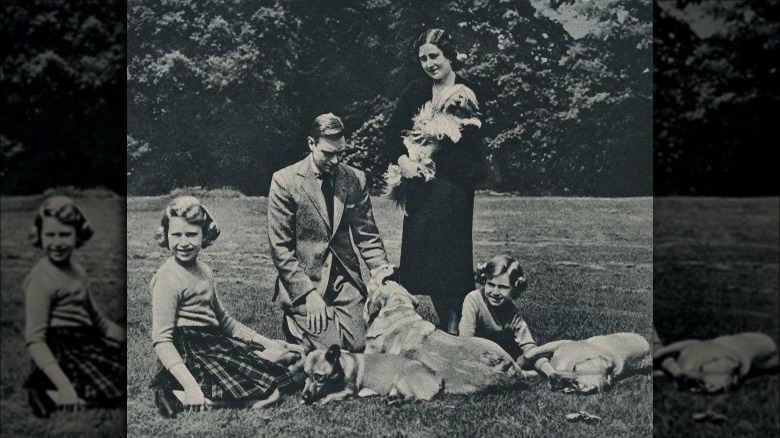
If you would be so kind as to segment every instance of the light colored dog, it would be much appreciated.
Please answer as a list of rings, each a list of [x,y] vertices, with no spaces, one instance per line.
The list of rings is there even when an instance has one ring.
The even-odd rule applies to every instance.
[[[523,378],[520,368],[510,355],[494,342],[479,338],[461,338],[437,329],[433,324],[423,319],[416,311],[418,300],[404,288],[395,282],[388,282],[384,285],[372,287],[365,306],[364,317],[368,326],[366,337],[366,353],[384,353],[397,354],[412,360],[418,360],[434,371],[435,375],[444,380],[444,393],[464,394],[472,393],[492,387],[512,385],[521,382]]]
[[[685,340],[659,347],[654,351],[653,358],[668,373],[693,392],[714,393],[736,389],[740,380],[752,372],[770,369],[778,366],[778,348],[773,339],[762,333],[749,332],[733,335],[723,336],[710,340]]]
[[[565,392],[575,392],[588,393],[594,391],[602,391],[611,385],[614,379],[630,371],[636,371],[644,366],[649,368],[650,346],[644,337],[635,333],[616,333],[611,335],[595,336],[581,341],[561,340],[552,342],[530,349],[523,354],[521,361],[532,363],[541,357],[550,357],[550,363],[556,372],[551,378],[552,389],[561,389]]]
[[[460,141],[464,128],[470,126],[479,129],[481,125],[478,102],[474,91],[462,84],[454,84],[443,89],[433,101],[426,102],[412,119],[413,125],[412,129],[404,132],[403,143],[407,150],[407,155],[410,160],[418,164],[420,175],[426,182],[434,180],[436,172],[436,166],[432,156],[447,143],[456,144]],[[400,166],[395,164],[390,164],[385,175],[388,197],[393,200],[403,209],[411,188],[409,180],[403,177]]]
[[[442,391],[442,380],[436,377],[432,371],[420,362],[389,354],[357,354],[341,351],[338,345],[334,345],[325,350],[314,350],[307,355],[304,368],[306,376],[306,382],[302,397],[305,404],[315,403],[322,404],[364,394],[387,396],[389,401],[412,400],[429,400]]]

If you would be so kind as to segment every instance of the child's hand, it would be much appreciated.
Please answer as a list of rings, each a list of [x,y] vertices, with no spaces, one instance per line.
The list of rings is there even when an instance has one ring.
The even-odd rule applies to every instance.
[[[206,399],[200,387],[199,386],[186,390],[184,396],[183,404],[186,411],[196,412],[205,411],[208,407]]]
[[[254,352],[257,356],[265,360],[284,365],[290,365],[302,359],[304,356],[303,354],[278,345],[270,345],[272,346],[267,346],[265,350],[261,352],[260,351]]]
[[[512,320],[512,321],[505,325],[504,324],[504,329],[510,332],[510,333],[514,333],[521,328],[521,327],[524,322],[523,318],[519,315],[515,315]]]
[[[55,397],[51,397],[60,410],[62,410],[70,412],[83,410],[86,406],[86,402],[78,396],[75,389],[71,388],[57,391]]]

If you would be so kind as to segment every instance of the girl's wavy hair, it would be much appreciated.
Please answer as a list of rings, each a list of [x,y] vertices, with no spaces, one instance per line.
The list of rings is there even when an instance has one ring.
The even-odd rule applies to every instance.
[[[201,227],[203,238],[202,249],[210,246],[219,236],[221,231],[213,217],[197,198],[190,196],[181,196],[172,200],[164,210],[160,225],[155,234],[155,238],[158,244],[164,248],[169,249],[168,234],[170,219],[174,217],[179,217],[185,220],[189,224]]]
[[[49,217],[57,219],[60,223],[74,227],[76,236],[75,248],[78,248],[84,245],[93,235],[93,229],[83,213],[71,198],[64,196],[53,196],[45,200],[38,209],[34,221],[34,225],[31,229],[28,237],[32,245],[37,248],[42,248],[42,240],[41,235],[43,222],[44,218]]]
[[[528,288],[528,284],[527,279],[522,268],[517,261],[513,257],[506,255],[500,255],[494,257],[488,261],[479,265],[475,272],[475,282],[484,286],[489,279],[508,273],[510,286],[512,287],[511,297],[515,299],[524,291]]]
[[[420,46],[430,43],[438,47],[442,52],[445,57],[449,60],[453,70],[458,70],[463,67],[463,63],[459,57],[456,49],[454,40],[448,31],[438,28],[435,28],[424,31],[416,40],[413,47],[415,60],[419,63],[418,56]]]

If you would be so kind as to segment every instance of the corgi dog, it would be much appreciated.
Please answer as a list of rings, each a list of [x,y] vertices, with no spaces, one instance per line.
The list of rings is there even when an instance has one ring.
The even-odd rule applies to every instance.
[[[308,404],[325,404],[329,402],[341,400],[358,395],[362,396],[375,395],[385,396],[389,403],[395,403],[404,400],[429,400],[442,391],[444,383],[428,368],[420,362],[391,354],[361,354],[342,351],[338,345],[332,345],[326,350],[314,350],[308,353],[304,366],[306,378],[301,402]]]

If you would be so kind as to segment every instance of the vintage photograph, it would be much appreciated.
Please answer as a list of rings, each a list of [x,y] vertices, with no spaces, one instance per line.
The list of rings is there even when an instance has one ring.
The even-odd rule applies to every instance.
[[[763,151],[773,149],[776,120],[771,109],[778,105],[779,1],[658,1],[654,3],[654,153],[655,157],[654,220],[654,369],[654,436],[776,436],[780,430],[780,386],[778,382],[778,344],[780,336],[780,209],[774,160],[764,158]]]
[[[126,429],[126,309],[125,160],[119,147],[125,136],[125,1],[78,2],[50,1],[3,1],[0,28],[3,36],[0,81],[3,92],[0,101],[0,249],[0,337],[2,344],[0,362],[0,434],[4,437],[48,436],[124,436]]]
[[[130,0],[127,5],[127,223],[128,435],[137,436],[193,434],[237,436],[352,435],[649,436],[652,432],[653,175],[652,154],[652,2],[616,0],[581,2],[545,1],[202,2]]]

